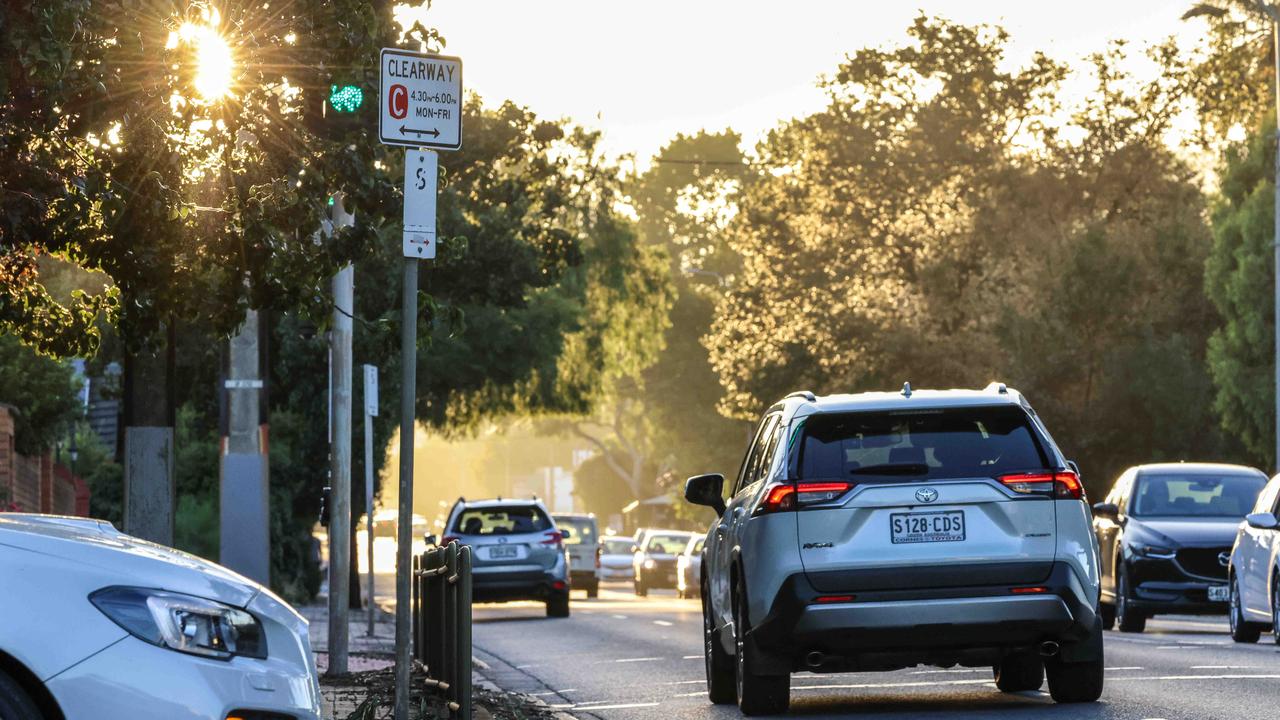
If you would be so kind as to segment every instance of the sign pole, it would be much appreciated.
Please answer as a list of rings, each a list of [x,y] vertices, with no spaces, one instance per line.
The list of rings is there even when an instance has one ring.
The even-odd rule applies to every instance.
[[[414,440],[415,426],[418,261],[436,256],[436,213],[438,156],[430,149],[457,150],[461,147],[463,85],[461,58],[384,47],[380,53],[379,139],[381,143],[416,148],[405,154],[402,315],[400,452],[396,567],[395,720],[409,720],[412,619],[411,599]],[[468,666],[458,672],[471,672]]]
[[[365,473],[366,541],[367,549],[367,586],[368,604],[367,637],[374,637],[375,591],[374,545],[374,501],[372,418],[378,414],[377,368],[367,363],[364,367],[364,398],[365,402],[364,423],[365,449],[364,463]]]
[[[404,257],[403,262],[401,357],[401,413],[396,575],[395,694],[395,720],[409,720],[411,610],[410,583],[412,533],[413,481],[415,420],[418,260],[412,257]]]

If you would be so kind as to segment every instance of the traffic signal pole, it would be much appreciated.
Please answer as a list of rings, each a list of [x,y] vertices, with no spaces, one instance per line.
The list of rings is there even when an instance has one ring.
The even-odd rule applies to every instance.
[[[332,420],[331,455],[331,511],[329,533],[329,583],[328,666],[326,674],[330,676],[346,675],[348,668],[348,611],[350,603],[351,519],[352,351],[354,272],[353,265],[346,265],[333,278],[333,310],[330,343],[332,363],[331,386]],[[354,225],[354,216],[344,210],[342,194],[337,193],[332,206],[333,230]]]

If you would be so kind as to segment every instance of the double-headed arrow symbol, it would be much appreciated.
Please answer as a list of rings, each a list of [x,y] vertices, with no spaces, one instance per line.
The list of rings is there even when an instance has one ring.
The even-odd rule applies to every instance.
[[[400,131],[402,134],[413,133],[421,135],[430,135],[434,138],[438,138],[441,132],[437,129],[424,130],[413,128],[409,128],[404,125],[400,126]]]

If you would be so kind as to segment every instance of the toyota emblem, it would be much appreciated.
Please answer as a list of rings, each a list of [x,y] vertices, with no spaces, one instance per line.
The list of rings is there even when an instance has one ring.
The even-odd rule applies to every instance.
[[[1230,552],[1225,551],[1218,553],[1217,559],[1220,566],[1224,567],[1228,567],[1230,563]]]
[[[915,496],[921,503],[931,503],[938,499],[938,491],[932,488],[920,488],[915,492]]]
[[[504,537],[500,537],[496,539],[499,544],[505,544],[509,542],[508,538]]]

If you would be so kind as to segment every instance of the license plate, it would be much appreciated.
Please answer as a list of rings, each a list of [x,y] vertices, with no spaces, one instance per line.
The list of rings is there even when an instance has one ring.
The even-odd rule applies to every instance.
[[[488,549],[488,557],[490,560],[515,559],[519,557],[517,548],[513,546],[493,546]]]
[[[965,527],[963,510],[915,513],[895,513],[890,516],[891,541],[895,544],[934,542],[952,542],[965,540]]]
[[[1208,601],[1229,601],[1229,587],[1226,585],[1216,585],[1208,587]]]

